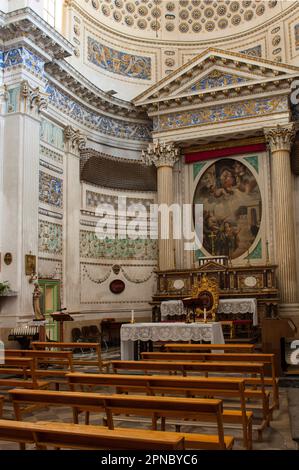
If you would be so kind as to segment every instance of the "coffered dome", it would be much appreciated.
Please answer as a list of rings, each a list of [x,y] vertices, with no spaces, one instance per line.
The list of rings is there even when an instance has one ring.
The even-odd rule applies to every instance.
[[[294,2],[271,0],[267,1],[259,0],[179,0],[85,0],[85,11],[103,25],[128,35],[151,39],[181,41],[209,40],[214,37],[233,35],[260,25],[273,18],[283,10],[290,7]]]

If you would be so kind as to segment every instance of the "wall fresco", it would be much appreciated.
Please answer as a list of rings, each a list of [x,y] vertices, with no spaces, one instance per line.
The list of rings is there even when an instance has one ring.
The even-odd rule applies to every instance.
[[[261,194],[256,179],[250,170],[238,160],[223,158],[215,162],[205,171],[198,184],[194,196],[194,203],[203,204],[204,223],[203,228],[203,246],[210,255],[225,255],[233,259],[242,255],[248,251],[256,238],[260,228],[262,213],[262,205]]]

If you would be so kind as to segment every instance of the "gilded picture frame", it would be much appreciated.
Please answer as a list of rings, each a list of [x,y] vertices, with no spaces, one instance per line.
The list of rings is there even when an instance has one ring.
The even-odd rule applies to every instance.
[[[28,275],[32,275],[36,273],[36,256],[34,255],[29,254],[25,255],[25,274]]]

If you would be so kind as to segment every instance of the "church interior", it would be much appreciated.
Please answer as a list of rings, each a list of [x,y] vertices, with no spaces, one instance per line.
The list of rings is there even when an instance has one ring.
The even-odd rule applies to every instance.
[[[298,450],[299,434],[299,1],[289,0],[0,0],[0,450],[190,450]]]

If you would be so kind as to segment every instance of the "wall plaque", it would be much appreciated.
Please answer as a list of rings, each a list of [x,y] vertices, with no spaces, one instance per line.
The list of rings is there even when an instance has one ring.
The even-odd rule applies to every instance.
[[[4,257],[4,261],[6,265],[10,265],[12,262],[12,254],[10,253],[6,253]]]
[[[125,284],[123,281],[119,279],[116,279],[112,281],[109,286],[111,292],[115,294],[119,294],[123,292],[125,288]]]

